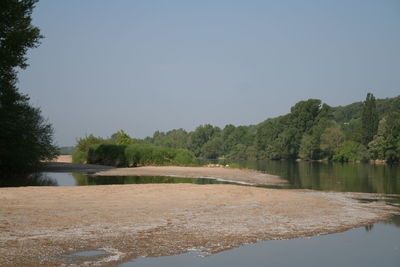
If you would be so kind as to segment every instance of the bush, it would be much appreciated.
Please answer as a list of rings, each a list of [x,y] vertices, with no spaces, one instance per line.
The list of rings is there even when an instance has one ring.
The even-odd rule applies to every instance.
[[[81,138],[77,140],[77,145],[76,143],[75,151],[72,155],[72,161],[75,163],[85,163],[87,162],[88,152],[90,147],[94,145],[98,145],[103,144],[107,141],[100,137],[96,137],[92,134],[88,136],[85,136],[85,138]]]
[[[75,163],[86,163],[87,159],[87,151],[75,151],[72,155],[72,162]]]
[[[191,165],[195,164],[195,158],[193,153],[184,149],[176,149],[145,144],[120,145],[110,144],[98,144],[90,146],[87,152],[78,151],[74,153],[73,158],[74,162],[85,162],[93,164],[97,164],[115,166],[119,167],[124,166],[128,166],[133,167],[133,166],[156,165]]]
[[[147,165],[152,163],[152,147],[154,147],[150,145],[136,144],[132,144],[134,145],[129,145],[125,150],[125,155],[128,165],[130,166]]]
[[[126,146],[124,145],[102,144],[98,145],[90,146],[87,156],[87,163],[114,166],[126,166],[126,162],[125,153]]]
[[[339,147],[339,148],[334,155],[333,158],[334,161],[345,162],[352,161],[356,161],[358,157],[358,154],[359,144],[353,141],[348,141],[344,143],[343,144],[343,145]]]
[[[126,147],[125,152],[125,157],[129,166],[148,165],[190,165],[195,163],[195,158],[193,153],[187,150],[181,149],[176,149],[156,146],[144,144],[134,144]]]
[[[73,155],[73,162],[80,163],[86,163],[107,165],[119,167],[124,166],[135,167],[133,166],[156,165],[195,165],[195,157],[193,153],[185,149],[178,149],[136,142],[121,130],[112,136],[111,139],[105,139],[91,135],[79,139],[77,142],[75,151]]]
[[[165,147],[154,147],[153,154],[154,163],[158,165],[174,165],[179,164],[176,162],[177,150],[175,149],[173,149]]]
[[[176,154],[174,158],[174,161],[176,165],[194,165],[195,163],[195,158],[194,154],[190,151],[183,149],[178,149],[177,151],[176,149]]]

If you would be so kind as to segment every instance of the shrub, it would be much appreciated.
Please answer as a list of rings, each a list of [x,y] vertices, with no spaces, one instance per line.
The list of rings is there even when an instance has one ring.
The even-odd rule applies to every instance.
[[[174,158],[174,163],[177,165],[194,165],[195,163],[195,157],[193,153],[191,151],[183,149],[178,149],[177,151],[176,149],[176,154]]]
[[[154,146],[152,150],[152,158],[153,164],[160,165],[170,165],[173,163],[175,155],[176,154],[175,149],[172,149],[164,147],[160,147]]]
[[[86,163],[87,161],[88,153],[90,146],[102,144],[106,142],[107,141],[100,137],[96,137],[91,134],[92,135],[86,136],[84,137],[86,138],[81,138],[77,140],[77,145],[76,143],[75,151],[72,155],[72,161],[75,163]]]
[[[359,144],[353,141],[348,141],[344,143],[343,144],[343,145],[339,147],[339,148],[334,155],[333,158],[334,161],[346,162],[351,161],[356,161],[358,157],[358,152]]]
[[[161,165],[191,165],[195,164],[195,157],[193,153],[184,149],[177,149],[146,144],[137,143],[126,145],[111,144],[106,140],[89,135],[89,136],[78,140],[77,148],[73,156],[73,162],[97,164],[107,165],[120,167],[121,166],[128,166]]]
[[[139,144],[134,144],[126,147],[125,151],[125,155],[127,162],[128,166],[148,165],[153,163],[152,158],[152,150],[153,146],[151,145]]]
[[[75,151],[72,155],[72,162],[75,163],[86,163],[87,159],[87,152],[85,151]]]
[[[126,147],[125,152],[125,157],[129,166],[148,165],[190,165],[195,163],[195,158],[193,153],[187,150],[183,149],[176,149],[156,146],[144,144],[134,144]]]
[[[134,144],[136,145],[130,145],[126,147],[125,152],[125,156],[128,166],[132,167],[134,166],[138,166],[141,158],[142,158],[142,151],[138,148],[142,145]]]
[[[127,145],[132,144],[133,141],[132,138],[121,129],[122,130],[120,130],[112,135],[110,138],[110,142],[114,144],[121,145]]]
[[[124,145],[102,144],[98,145],[90,146],[87,156],[87,163],[106,165],[115,166],[126,166],[125,150],[126,146]]]

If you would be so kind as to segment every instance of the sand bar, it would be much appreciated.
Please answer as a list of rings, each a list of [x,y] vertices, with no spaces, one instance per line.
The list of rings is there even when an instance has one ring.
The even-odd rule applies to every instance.
[[[0,266],[56,266],[62,264],[71,264],[105,266],[117,264],[140,256],[150,257],[182,253],[194,249],[200,249],[206,253],[212,253],[263,240],[290,238],[337,232],[387,219],[399,210],[382,202],[360,203],[352,197],[364,197],[368,194],[332,193],[299,190],[271,189],[234,185],[155,184],[138,184],[133,185],[82,186],[78,187],[38,187],[0,188]],[[67,255],[74,252],[94,249],[106,251],[106,255],[78,259]]]
[[[271,185],[278,186],[287,184],[286,180],[281,179],[279,176],[272,175],[249,169],[228,168],[220,167],[189,167],[167,166],[143,166],[145,167],[129,168],[118,168],[105,171],[97,172],[96,175],[107,176],[166,176],[192,178],[203,178],[216,179],[241,183],[246,183],[256,185]]]

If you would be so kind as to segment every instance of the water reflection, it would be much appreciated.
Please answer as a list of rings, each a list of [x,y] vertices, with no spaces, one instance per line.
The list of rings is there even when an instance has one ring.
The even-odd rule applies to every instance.
[[[317,162],[270,161],[243,161],[237,162],[238,166],[256,169],[268,173],[278,175],[289,181],[292,188],[323,190],[347,192],[347,191],[356,192],[383,193],[392,194],[400,194],[400,169],[398,166],[365,164],[359,163],[343,163]]]
[[[32,186],[56,186],[58,185],[57,180],[45,173],[29,173],[25,174],[1,174],[0,177],[0,187],[11,187]]]
[[[368,232],[372,231],[372,230],[374,226],[374,224],[367,224],[369,225],[365,225],[364,227],[367,233]]]
[[[155,176],[97,176],[89,175],[81,173],[73,173],[72,175],[76,181],[76,185],[100,185],[123,184],[145,184],[158,183],[156,184],[165,183],[181,183],[204,184],[216,184],[229,183],[212,179],[200,178],[183,178],[177,177]]]
[[[301,162],[279,161],[244,161],[234,163],[241,167],[250,168],[281,176],[289,182],[291,188],[322,190],[348,192],[361,192],[395,194],[400,194],[400,167],[396,166],[382,165],[359,164],[345,163],[347,164],[320,162]],[[184,183],[207,184],[218,184],[223,182],[210,179],[202,179],[154,176],[152,177],[128,176],[94,176],[89,174],[81,173],[70,174],[68,173],[34,173],[36,174],[19,175],[0,177],[0,186],[16,186],[49,185],[98,185],[121,184],[162,183]],[[400,201],[397,199],[392,202],[400,205]]]

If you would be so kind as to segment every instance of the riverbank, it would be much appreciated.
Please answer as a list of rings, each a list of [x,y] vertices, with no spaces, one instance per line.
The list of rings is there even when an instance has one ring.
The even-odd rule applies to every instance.
[[[78,251],[95,250],[106,251],[105,255],[85,259],[87,264],[111,265],[141,256],[151,257],[181,253],[194,249],[199,249],[206,253],[212,253],[263,240],[292,238],[337,232],[387,219],[396,212],[394,208],[381,202],[362,203],[352,198],[365,198],[369,194],[333,193],[298,190],[271,189],[230,185],[157,184],[133,185],[87,186],[77,187],[42,187],[0,188],[1,201],[0,206],[2,213],[0,219],[0,265],[26,266],[70,264],[84,264],[68,254]]]
[[[127,168],[117,168],[95,173],[95,175],[104,176],[165,176],[191,178],[203,178],[214,179],[239,183],[255,185],[260,185],[279,186],[286,185],[287,181],[282,179],[278,176],[272,175],[249,169],[244,169],[220,167],[209,167],[205,166],[201,167],[190,167],[168,166],[143,166],[145,167]]]

